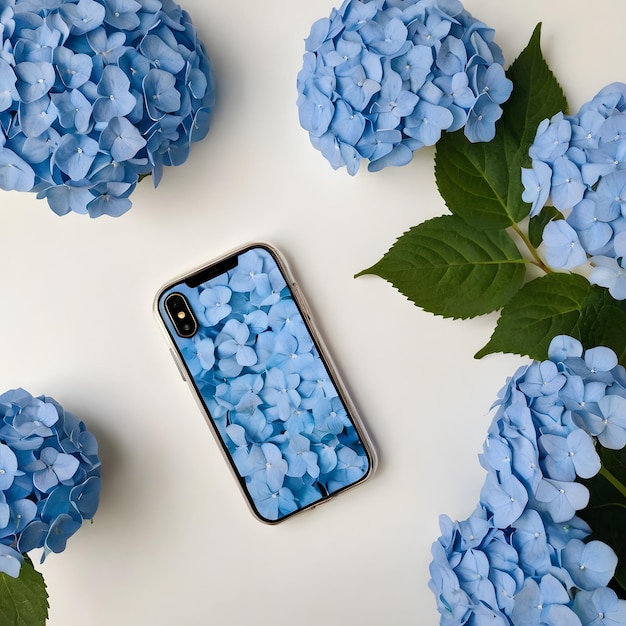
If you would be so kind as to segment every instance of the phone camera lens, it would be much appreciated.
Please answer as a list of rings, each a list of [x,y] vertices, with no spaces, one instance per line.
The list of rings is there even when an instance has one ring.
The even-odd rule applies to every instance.
[[[186,298],[181,293],[175,293],[168,295],[165,301],[165,308],[171,321],[175,328],[178,335],[184,338],[191,338],[198,330],[198,323]]]

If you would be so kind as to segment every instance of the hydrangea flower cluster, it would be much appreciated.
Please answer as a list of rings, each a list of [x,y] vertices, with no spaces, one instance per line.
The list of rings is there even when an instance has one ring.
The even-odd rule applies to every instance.
[[[258,513],[266,520],[278,520],[360,480],[370,470],[370,461],[348,412],[328,374],[284,279],[271,255],[263,248],[254,248],[239,256],[237,267],[194,288],[177,286],[169,291],[184,293],[198,321],[200,331],[189,339],[177,338],[178,345],[222,439]]]
[[[500,626],[542,624],[595,625],[626,624],[626,604],[607,586],[617,566],[617,556],[609,546],[597,540],[588,541],[592,529],[575,514],[587,505],[590,493],[576,478],[592,478],[601,468],[596,444],[619,450],[626,444],[626,372],[610,349],[601,346],[583,351],[582,345],[572,337],[558,336],[551,342],[548,360],[520,368],[502,390],[480,459],[487,473],[477,509],[467,520],[457,523],[442,515],[440,539],[433,544],[430,586],[436,597],[442,625],[491,623]]]
[[[470,15],[459,0],[345,0],[339,9],[333,9],[330,16],[314,23],[306,43],[303,65],[297,80],[299,118],[301,126],[308,131],[313,146],[320,151],[335,169],[345,165],[350,174],[356,174],[362,158],[369,160],[368,170],[377,171],[389,165],[401,166],[411,161],[414,150],[437,143],[443,130],[452,131],[465,127],[464,133],[473,142],[490,141],[495,136],[495,123],[502,114],[501,104],[508,100],[513,85],[504,75],[502,50],[493,42],[494,31]]]
[[[92,519],[98,506],[101,483],[97,441],[78,418],[66,411],[53,398],[42,396],[34,397],[23,389],[16,389],[0,394],[0,571],[18,577],[24,554],[36,548],[43,548],[42,562],[51,551],[57,553],[64,550],[69,537],[79,529],[83,521]]]
[[[583,265],[589,260],[594,268],[590,277],[591,282],[608,288],[612,296],[619,300],[626,299],[626,271],[623,260],[626,255],[626,137],[626,84],[614,82],[603,89],[575,115],[558,114],[540,124],[529,152],[533,167],[521,170],[524,187],[523,200],[531,204],[531,217],[537,215],[546,204],[550,203],[566,217],[549,222],[543,234],[547,262],[554,268],[573,268]]]
[[[163,165],[179,165],[188,158],[189,144],[207,135],[214,98],[214,85],[208,57],[187,13],[171,0],[0,0],[0,189],[35,192],[45,199],[56,214],[63,215],[71,211],[96,217],[105,214],[118,217],[132,206],[129,196],[141,178],[151,173],[155,187],[160,182]]]

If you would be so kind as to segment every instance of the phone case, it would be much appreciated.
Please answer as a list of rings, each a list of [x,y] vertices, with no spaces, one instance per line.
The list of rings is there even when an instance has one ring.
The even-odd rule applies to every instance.
[[[172,352],[184,377],[189,383],[255,515],[264,522],[276,523],[302,510],[313,507],[367,479],[375,470],[376,459],[370,442],[314,327],[309,310],[284,262],[274,248],[266,244],[251,244],[179,279],[163,288],[155,299],[155,311],[173,347]]]

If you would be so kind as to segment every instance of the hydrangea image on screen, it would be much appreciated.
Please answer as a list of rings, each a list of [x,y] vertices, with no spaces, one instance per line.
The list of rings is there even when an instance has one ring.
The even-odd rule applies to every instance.
[[[276,521],[362,479],[370,471],[370,461],[346,407],[329,375],[282,274],[271,254],[262,247],[248,250],[239,256],[235,267],[193,288],[179,284],[165,292],[164,297],[173,292],[183,293],[198,321],[198,332],[191,338],[174,337],[182,356],[240,476],[254,508],[263,519]]]

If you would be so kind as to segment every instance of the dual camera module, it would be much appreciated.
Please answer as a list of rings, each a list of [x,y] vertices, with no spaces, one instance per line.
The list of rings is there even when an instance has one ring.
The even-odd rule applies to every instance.
[[[187,300],[181,293],[172,293],[165,298],[164,306],[170,319],[172,322],[178,335],[184,338],[189,338],[196,334],[198,330],[198,322],[195,317]]]

